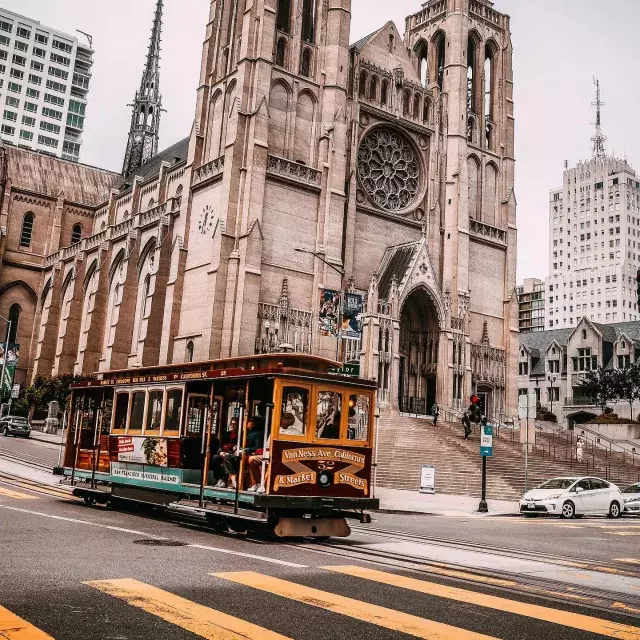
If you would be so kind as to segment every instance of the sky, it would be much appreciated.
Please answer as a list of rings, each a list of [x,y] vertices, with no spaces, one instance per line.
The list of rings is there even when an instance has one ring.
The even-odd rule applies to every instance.
[[[640,102],[640,83],[636,77],[639,59],[636,43],[640,12],[640,0],[495,0],[494,8],[510,15],[514,56],[516,139],[516,184],[518,235],[518,282],[527,277],[544,278],[548,272],[548,190],[562,185],[562,173],[565,159],[572,165],[590,156],[595,117],[593,76],[599,77],[605,106],[603,113],[603,129],[608,138],[608,151],[625,158],[640,171],[640,127],[633,124]],[[156,0],[111,0],[107,3],[96,0],[0,0],[2,6],[74,35],[76,28],[92,34],[95,53],[81,162],[120,171],[130,122],[132,101],[142,73]],[[161,87],[165,112],[162,117],[160,147],[164,148],[188,135],[193,121],[201,55],[209,4],[208,0],[165,0],[161,74]],[[421,9],[421,0],[352,0],[351,42],[394,20],[403,34],[405,17]]]

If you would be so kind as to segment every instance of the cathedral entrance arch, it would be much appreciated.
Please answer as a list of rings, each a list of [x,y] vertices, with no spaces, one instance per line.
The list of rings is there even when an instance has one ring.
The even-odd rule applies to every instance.
[[[436,399],[439,340],[440,334],[440,324],[436,306],[428,290],[423,287],[415,288],[407,297],[402,307],[400,319],[400,330],[398,391],[399,407],[401,412],[428,415]]]

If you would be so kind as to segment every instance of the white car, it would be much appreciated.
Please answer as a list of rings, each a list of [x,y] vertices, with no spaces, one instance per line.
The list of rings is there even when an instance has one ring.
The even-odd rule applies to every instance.
[[[623,510],[628,513],[640,513],[640,482],[631,485],[622,491],[623,505]]]
[[[524,494],[520,502],[520,512],[529,515],[542,514],[558,515],[566,519],[588,515],[606,515],[613,518],[621,517],[624,502],[622,494],[617,486],[599,478],[591,477],[560,477],[547,481],[535,489]]]

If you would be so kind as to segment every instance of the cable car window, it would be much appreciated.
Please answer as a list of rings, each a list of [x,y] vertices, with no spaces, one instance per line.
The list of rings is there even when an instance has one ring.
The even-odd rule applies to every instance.
[[[124,433],[126,426],[129,407],[129,393],[121,393],[116,396],[115,417],[113,423],[113,432],[120,431]]]
[[[161,425],[164,391],[151,391],[149,394],[149,402],[146,422],[145,431],[154,431],[159,432]]]
[[[197,437],[201,437],[203,431],[206,408],[208,402],[206,396],[189,396],[189,401],[185,436],[190,438]]]
[[[167,391],[167,396],[165,412],[165,420],[163,433],[169,436],[168,432],[174,432],[176,436],[179,431],[181,420],[182,399],[183,395],[182,390],[178,389],[172,389]]]
[[[128,433],[137,432],[141,433],[143,424],[144,416],[146,393],[143,391],[139,391],[132,394],[131,410]]]
[[[309,393],[308,389],[299,387],[283,387],[282,394],[282,402],[280,420],[280,435],[299,436],[305,436],[307,429],[309,401]]]
[[[342,394],[332,391],[318,391],[317,403],[316,438],[323,439],[340,439],[340,432],[342,409]]]
[[[370,396],[361,394],[351,394],[349,398],[348,427],[347,437],[349,440],[362,441],[367,441],[370,416]]]

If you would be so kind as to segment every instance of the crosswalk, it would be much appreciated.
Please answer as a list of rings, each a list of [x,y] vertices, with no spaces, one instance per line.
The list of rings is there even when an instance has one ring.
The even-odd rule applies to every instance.
[[[251,606],[252,616],[255,620],[255,599],[251,593],[260,592],[283,601],[273,600],[272,605],[276,610],[287,612],[286,600],[327,612],[409,637],[437,640],[492,640],[505,635],[486,635],[464,627],[467,618],[457,612],[483,611],[515,616],[558,627],[553,637],[561,637],[569,630],[622,640],[640,640],[640,627],[633,626],[570,611],[538,605],[406,576],[401,574],[353,565],[319,567],[314,576],[328,578],[328,584],[334,584],[330,578],[339,576],[354,581],[352,594],[370,594],[374,583],[388,589],[411,593],[417,598],[424,596],[437,599],[451,608],[451,614],[445,617],[450,624],[372,603],[365,598],[349,597],[303,584],[304,578],[286,579],[251,571],[212,573],[210,594],[224,589],[225,584],[249,589],[244,595]],[[210,640],[294,640],[289,636],[225,612],[220,605],[225,599],[215,596],[216,607],[207,606],[135,578],[84,581],[84,586],[195,635]],[[0,640],[55,640],[51,636],[0,605]],[[294,638],[305,638],[304,628],[298,628]],[[629,609],[621,609],[620,613],[634,613]],[[497,626],[496,633],[506,628]],[[399,602],[408,601],[403,596]],[[433,610],[425,606],[423,611]]]

